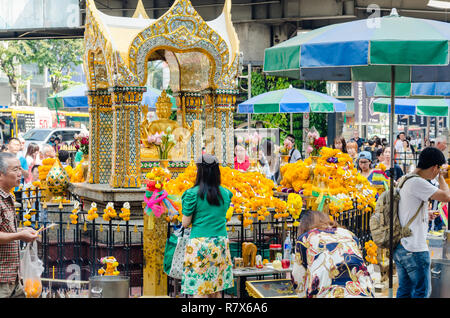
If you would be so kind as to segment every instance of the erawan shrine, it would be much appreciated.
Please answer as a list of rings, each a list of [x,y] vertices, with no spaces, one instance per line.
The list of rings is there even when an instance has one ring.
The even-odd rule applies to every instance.
[[[85,131],[77,131],[71,145],[43,144],[40,151],[46,153],[29,183],[8,189],[13,199],[18,220],[17,228],[34,237],[20,243],[20,265],[25,297],[32,298],[198,298],[367,298],[401,296],[433,295],[428,286],[407,295],[404,281],[409,274],[402,264],[412,237],[424,242],[419,249],[428,253],[434,280],[438,274],[436,256],[445,259],[448,221],[447,202],[450,198],[446,143],[438,137],[440,117],[448,117],[447,99],[430,101],[433,93],[445,91],[437,82],[450,83],[448,74],[449,23],[401,17],[396,10],[380,18],[380,30],[373,31],[368,24],[358,20],[305,31],[264,51],[264,78],[282,86],[284,77],[294,80],[280,90],[271,89],[251,98],[252,73],[243,75],[243,55],[231,14],[232,0],[224,0],[216,19],[205,21],[189,0],[175,0],[159,18],[150,18],[142,0],[138,0],[131,16],[106,15],[94,0],[86,0],[83,57],[89,125]],[[350,103],[322,93],[335,87],[324,82],[327,75],[330,81],[370,83],[375,92],[389,91],[390,101],[370,100],[375,115],[388,113],[390,140],[362,140],[357,133],[347,143],[344,137],[324,136],[324,125],[336,125],[338,112],[346,125]],[[400,84],[404,95],[427,91],[427,99],[399,100],[398,115],[435,118],[436,146],[429,145],[407,158],[400,150],[412,146],[399,134],[394,148],[395,81]],[[153,62],[162,62],[167,75],[166,84],[151,104],[145,96],[152,87]],[[275,117],[260,117],[252,122],[250,117],[262,114],[281,114],[282,121],[290,121],[290,132],[280,128],[284,123],[269,122],[272,128],[260,127]],[[421,204],[407,209],[416,211],[407,222],[400,211],[415,200],[404,200],[409,195]],[[405,46],[405,60],[384,58],[385,51],[400,52]],[[436,226],[438,216],[444,228],[417,234],[417,227]],[[244,77],[248,82],[248,100],[242,103],[243,89],[240,82]],[[4,166],[9,156],[0,154],[0,176],[6,178]],[[8,271],[0,259],[0,297],[4,277]],[[408,28],[415,28],[422,38],[412,41]],[[68,164],[63,155],[68,152],[74,155],[74,165]],[[247,126],[235,122],[242,113],[246,118]],[[6,210],[0,201],[0,227]],[[433,280],[434,297],[442,286]],[[336,116],[321,121],[317,113]],[[411,42],[430,45],[422,51]],[[313,90],[305,89],[307,81],[317,84]],[[6,247],[0,235],[0,256]],[[0,193],[4,200],[9,196],[2,187]],[[302,81],[303,89],[291,87]],[[415,84],[425,85],[414,91]]]

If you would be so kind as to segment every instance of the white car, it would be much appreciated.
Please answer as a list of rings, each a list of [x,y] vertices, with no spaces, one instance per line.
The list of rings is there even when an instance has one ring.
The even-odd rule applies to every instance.
[[[51,129],[43,128],[36,128],[28,131],[22,136],[25,140],[25,146],[24,150],[25,154],[29,144],[33,142],[39,145],[41,151],[43,145],[49,143],[51,137],[57,137],[62,141],[60,142],[65,144],[70,145],[74,140],[75,135],[83,131],[87,133],[88,132],[81,128],[55,128]]]

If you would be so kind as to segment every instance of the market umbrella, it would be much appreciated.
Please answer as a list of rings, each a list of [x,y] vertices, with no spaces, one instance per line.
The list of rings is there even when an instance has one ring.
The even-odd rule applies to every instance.
[[[450,24],[444,22],[399,16],[394,8],[391,15],[373,19],[365,19],[331,25],[300,34],[271,48],[265,49],[264,62],[264,71],[270,75],[285,76],[307,80],[356,81],[379,82],[391,82],[391,68],[395,66],[396,77],[394,82],[450,82],[449,50]]]
[[[408,115],[415,116],[413,115],[424,116],[435,116],[444,117],[448,116],[449,109],[450,105],[450,99],[438,98],[430,99],[402,98],[395,98],[395,114],[400,115]],[[374,112],[391,113],[391,100],[388,98],[379,98],[374,100],[372,104]]]
[[[47,98],[48,109],[54,109],[56,110],[64,108],[88,108],[88,99],[86,95],[87,88],[85,84],[80,84],[82,85],[77,85],[65,90],[58,93],[53,96]]]
[[[238,105],[237,110],[238,113],[247,113],[251,114],[262,113],[294,113],[317,112],[329,113],[330,112],[346,112],[346,104],[339,100],[330,96],[318,92],[290,87],[290,88],[272,91],[267,92],[256,96]]]
[[[88,89],[85,84],[80,84],[82,85],[77,85],[68,89],[58,93],[53,96],[47,98],[48,108],[57,110],[64,108],[89,108],[88,99],[86,93]],[[161,95],[162,91],[154,88],[147,88],[147,92],[144,92],[142,100],[142,104],[148,105],[149,109],[154,111],[157,98]],[[170,97],[172,104],[172,110],[176,110],[176,101],[174,97],[170,95],[167,95]]]
[[[395,93],[396,97],[425,97],[446,96],[450,96],[450,82],[427,82],[423,83],[395,83]],[[368,82],[364,84],[365,89],[367,97],[389,97],[391,94],[391,90],[390,83],[374,82]]]
[[[408,83],[413,82],[450,82],[449,48],[450,32],[450,24],[432,20],[404,17],[398,15],[394,8],[390,15],[379,18],[371,18],[331,25],[298,35],[286,41],[265,50],[264,63],[264,71],[270,75],[287,76],[304,80],[365,81],[363,82],[391,82],[391,104],[390,129],[391,151],[394,152],[393,137],[393,132],[395,108],[395,83],[400,82]],[[393,178],[390,178],[390,205],[391,216],[390,232],[389,293],[392,298],[393,248],[392,244],[393,212],[393,191],[394,185]],[[391,156],[391,170],[394,165],[394,156]]]

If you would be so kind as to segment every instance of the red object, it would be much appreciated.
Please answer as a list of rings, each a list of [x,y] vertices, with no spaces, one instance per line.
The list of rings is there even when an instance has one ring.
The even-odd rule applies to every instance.
[[[156,181],[152,180],[148,180],[150,181],[147,181],[147,190],[152,192],[156,191],[160,191],[154,186],[156,185]]]
[[[281,248],[281,244],[270,244],[269,247],[269,249],[274,249]]]
[[[281,262],[282,268],[285,269],[286,269],[290,267],[290,260],[288,259],[282,259]]]
[[[320,137],[314,140],[314,145],[316,149],[318,149],[322,147],[326,146],[326,141],[324,137]]]
[[[237,158],[235,155],[234,162],[234,169],[239,170],[247,171],[246,170],[248,169],[250,165],[249,158],[248,156],[245,156],[245,158],[244,162],[240,163],[238,163]]]

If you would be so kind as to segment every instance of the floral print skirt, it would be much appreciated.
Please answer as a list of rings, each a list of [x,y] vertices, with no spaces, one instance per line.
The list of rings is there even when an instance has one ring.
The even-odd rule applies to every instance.
[[[202,237],[190,239],[187,244],[184,261],[184,271],[181,286],[181,293],[193,295],[206,295],[224,290],[234,286],[232,268],[232,263],[229,246],[228,238],[224,236],[216,237]]]

